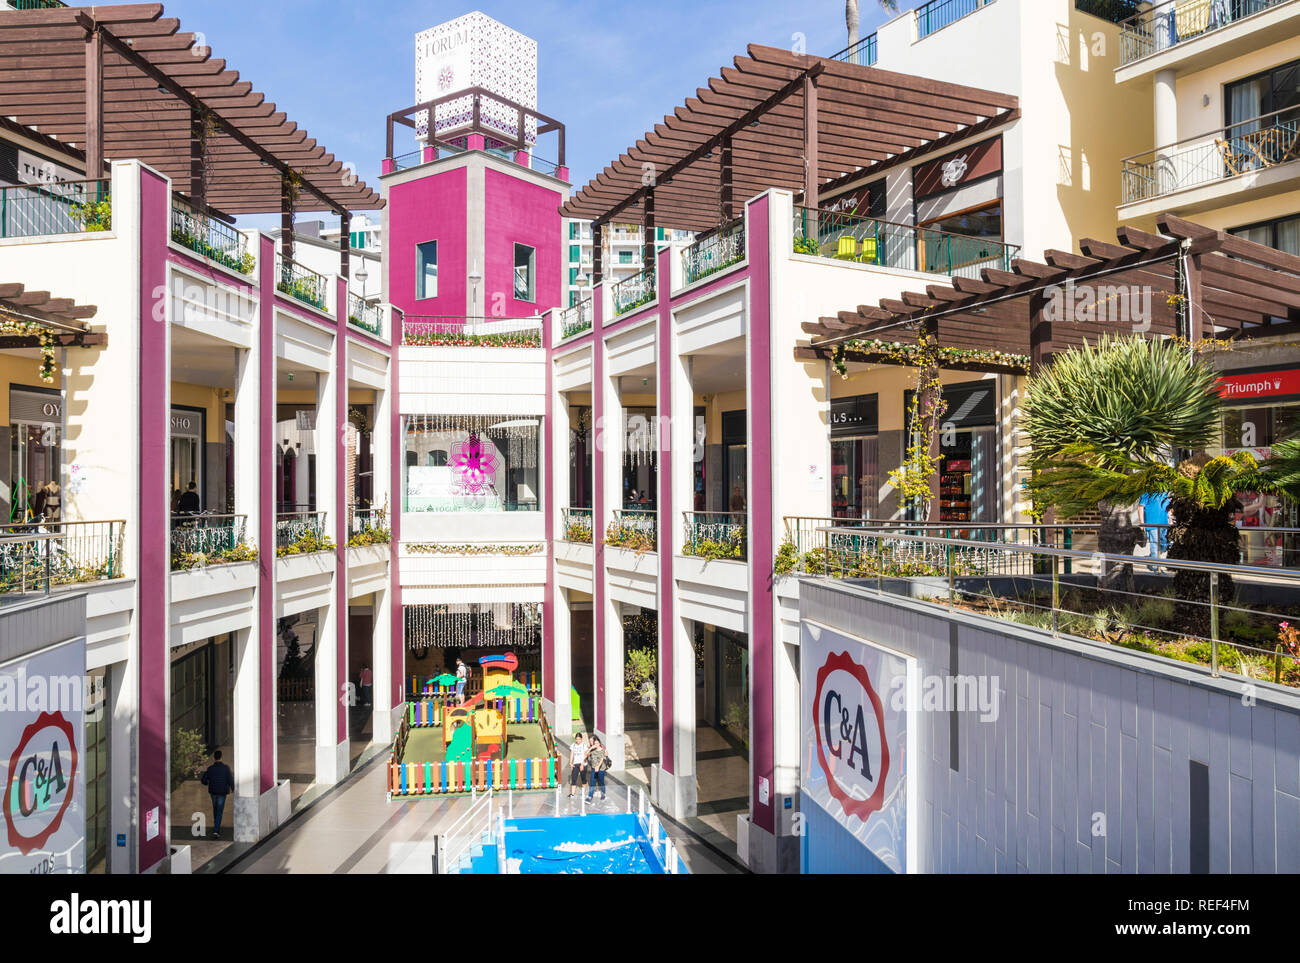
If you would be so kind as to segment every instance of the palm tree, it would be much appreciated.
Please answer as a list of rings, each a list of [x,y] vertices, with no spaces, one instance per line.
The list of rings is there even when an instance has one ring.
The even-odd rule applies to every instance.
[[[1103,340],[1094,347],[1087,344],[1060,355],[1046,372],[1030,380],[1024,405],[1024,426],[1032,444],[1030,493],[1037,508],[1052,508],[1068,519],[1088,511],[1135,504],[1145,495],[1167,495],[1173,520],[1167,557],[1234,565],[1240,561],[1239,536],[1232,516],[1242,508],[1237,495],[1253,491],[1300,500],[1300,440],[1278,443],[1269,461],[1261,463],[1245,451],[1213,457],[1204,452],[1219,438],[1222,410],[1213,370],[1172,341],[1151,341],[1135,336]],[[1180,570],[1175,577],[1174,588],[1181,598],[1204,599],[1208,593],[1209,575]],[[1231,593],[1231,580],[1219,579],[1226,595]]]
[[[845,18],[848,36],[848,46],[852,47],[859,42],[859,27],[860,21],[858,0],[846,0]],[[892,13],[897,13],[897,0],[879,0],[881,8],[887,12]]]

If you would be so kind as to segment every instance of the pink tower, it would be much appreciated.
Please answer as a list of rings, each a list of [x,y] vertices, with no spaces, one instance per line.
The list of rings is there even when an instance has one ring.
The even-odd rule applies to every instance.
[[[502,319],[531,318],[561,304],[563,288],[562,220],[558,209],[570,196],[563,124],[537,111],[537,42],[480,13],[471,13],[416,36],[416,104],[387,118],[387,148],[380,175],[387,201],[383,236],[387,298],[411,320],[446,329]],[[407,150],[394,142],[395,128],[409,127],[415,136]],[[552,147],[537,150],[541,137],[550,134]]]

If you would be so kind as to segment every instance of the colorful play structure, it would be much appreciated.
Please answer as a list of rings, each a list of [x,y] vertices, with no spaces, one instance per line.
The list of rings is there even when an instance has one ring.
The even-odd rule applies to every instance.
[[[416,675],[408,676],[408,700],[415,700],[442,695],[455,695],[455,676],[450,674],[442,674],[437,676],[423,677]],[[514,672],[514,683],[521,686],[531,695],[541,695],[541,673],[535,670]],[[485,682],[481,687],[478,678],[472,676],[468,681],[467,694],[473,694],[491,687]]]
[[[490,789],[546,789],[555,787],[561,779],[560,756],[538,695],[513,678],[519,662],[512,652],[485,656],[479,660],[483,675],[483,689],[460,703],[453,691],[436,691],[411,702],[394,744],[389,766],[388,797],[469,792]],[[509,730],[512,724],[525,728],[540,727],[541,754],[511,759]],[[441,728],[441,759],[412,757],[430,754],[427,736],[419,739],[420,747],[411,745],[412,732]],[[532,729],[531,741],[521,732],[519,743],[537,745],[537,729]],[[440,680],[428,680],[442,690]]]

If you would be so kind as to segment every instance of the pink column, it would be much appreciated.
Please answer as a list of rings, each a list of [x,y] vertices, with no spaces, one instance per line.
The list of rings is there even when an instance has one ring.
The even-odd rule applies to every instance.
[[[554,438],[553,421],[553,401],[552,328],[554,311],[548,311],[542,316],[542,345],[546,353],[544,422],[541,430],[543,437],[542,448],[548,455],[540,461],[544,475],[542,482],[544,531],[546,535],[546,587],[543,608],[542,645],[542,697],[556,707],[557,721],[560,709],[555,676],[555,651],[554,632],[555,618],[554,591],[555,569],[553,542],[559,508],[554,503],[553,467],[562,458],[567,461],[568,452],[550,451],[550,440]],[[565,698],[564,706],[568,707],[569,701]]]
[[[392,706],[399,706],[405,699],[404,622],[399,567],[400,522],[404,497],[403,477],[404,437],[399,399],[399,354],[403,336],[403,314],[398,308],[391,308],[389,322],[392,350],[390,364],[390,466],[391,470],[390,497],[390,605]]]
[[[671,247],[657,253],[657,280],[659,299],[657,342],[657,412],[660,431],[657,480],[658,490],[658,650],[659,684],[659,751],[661,769],[670,774],[675,774],[674,697],[675,654],[672,529],[674,517],[672,493],[674,463],[671,440],[672,411],[672,377],[676,365],[673,357],[671,331]],[[681,417],[693,417],[693,412],[687,412]]]
[[[600,426],[603,409],[603,291],[595,288],[592,300],[593,324],[592,357],[592,408],[594,429],[592,527],[593,561],[593,643],[596,679],[595,692],[595,729],[605,732],[605,658],[604,649],[605,627],[605,555],[603,539],[604,531],[601,522],[605,510],[604,471],[604,443]],[[620,430],[619,426],[605,426],[606,430]]]
[[[276,348],[274,303],[275,279],[274,275],[275,243],[270,237],[259,235],[258,282],[260,290],[258,337],[259,383],[258,454],[261,479],[266,480],[259,493],[258,531],[254,535],[258,548],[259,607],[258,624],[261,724],[259,739],[259,792],[265,793],[275,785],[275,724],[277,704],[275,653],[277,636],[276,630],[275,579],[276,552],[275,529],[276,505],[274,480],[276,471]]]
[[[140,226],[141,248],[140,286],[139,405],[140,476],[139,483],[140,554],[137,610],[139,650],[138,866],[143,872],[168,856],[169,815],[168,696],[170,685],[168,633],[168,584],[170,576],[170,532],[169,435],[169,322],[158,323],[153,314],[158,297],[166,297],[166,256],[170,201],[167,181],[154,173],[142,170],[140,185]],[[157,835],[148,839],[148,815],[156,809],[158,822]]]
[[[747,522],[750,613],[750,709],[753,738],[751,753],[751,813],[754,824],[770,833],[775,833],[773,799],[774,756],[773,697],[773,621],[774,617],[773,566],[774,557],[772,472],[773,468],[772,436],[771,344],[770,203],[765,195],[750,206],[747,237],[751,267],[748,402],[749,497]],[[768,803],[759,803],[759,781],[765,779],[769,787]]]
[[[333,520],[336,560],[336,684],[340,690],[334,696],[336,703],[336,745],[348,739],[348,702],[340,697],[348,680],[349,599],[347,569],[347,542],[349,535],[347,475],[348,373],[347,362],[348,345],[347,332],[347,280],[336,278],[336,357],[335,385],[337,418],[334,447],[335,467],[335,508]]]
[[[486,140],[483,134],[469,134],[467,137],[467,150],[486,150]]]

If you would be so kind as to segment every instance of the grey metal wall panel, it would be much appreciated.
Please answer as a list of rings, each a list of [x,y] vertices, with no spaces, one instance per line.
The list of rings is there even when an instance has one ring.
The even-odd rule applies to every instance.
[[[919,862],[925,872],[1189,872],[1191,830],[1191,761],[1209,766],[1209,864],[1212,872],[1300,872],[1300,695],[1257,686],[1254,705],[1242,701],[1244,686],[1185,665],[1039,633],[839,583],[805,579],[800,594],[802,615],[916,657],[923,678],[953,675],[951,633],[956,625],[958,674],[999,679],[1000,714],[996,720],[982,723],[975,712],[959,712],[955,729],[959,769],[950,768],[951,718],[949,711],[918,712],[921,750],[910,774],[920,785]],[[1096,818],[1105,817],[1105,835],[1093,835]]]

